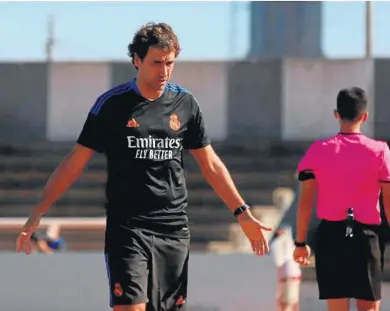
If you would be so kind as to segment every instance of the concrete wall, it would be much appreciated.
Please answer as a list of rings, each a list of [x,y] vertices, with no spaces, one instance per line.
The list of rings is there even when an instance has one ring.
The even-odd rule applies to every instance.
[[[126,82],[127,81],[129,81],[135,77],[137,73],[137,71],[132,64],[130,60],[127,62],[113,62],[109,64],[110,70],[110,87],[113,87]]]
[[[240,62],[232,64],[229,68],[228,73],[228,135],[236,139],[249,139],[254,138],[275,139],[279,140],[281,135],[281,116],[282,94],[281,76],[282,68],[282,62],[278,60],[273,61],[263,61],[255,63],[249,62]]]
[[[380,59],[374,61],[366,60],[264,60],[253,62],[246,61],[230,63],[222,62],[177,62],[172,81],[190,90],[197,98],[205,116],[207,129],[212,140],[216,141],[229,139],[234,142],[248,139],[269,140],[311,140],[332,135],[337,131],[337,124],[332,115],[337,93],[341,88],[356,85],[363,87],[368,91],[370,99],[370,120],[365,126],[366,133],[379,138],[390,139],[390,133],[387,128],[387,124],[390,119],[390,110],[387,100],[389,93],[387,85],[390,77],[390,60]],[[0,64],[1,81],[0,86],[0,132],[2,140],[9,140],[25,137],[39,139],[48,138],[54,140],[74,140],[78,134],[85,119],[86,114],[98,95],[115,85],[128,81],[136,75],[136,71],[129,60],[128,62],[98,63],[55,63],[49,71],[44,63],[6,63]]]
[[[220,62],[178,62],[172,77],[172,82],[178,84],[192,92],[196,98],[202,110],[205,120],[206,127],[210,137],[214,140],[226,140],[228,132],[227,116],[228,110],[227,103],[228,93],[226,79],[228,73],[226,63]]]
[[[45,135],[46,127],[47,87],[47,66],[43,63],[0,63],[0,135],[2,140],[6,138],[8,140],[24,138],[42,137]]]
[[[379,59],[374,62],[375,73],[374,76],[374,84],[375,102],[370,105],[371,107],[375,105],[375,113],[374,120],[375,136],[381,139],[386,139],[390,140],[390,126],[389,128],[390,120],[390,89],[389,85],[390,77],[390,59]]]
[[[284,98],[283,102],[282,119],[282,136],[284,140],[301,140],[299,139],[311,140],[322,137],[326,137],[334,135],[338,130],[338,124],[333,115],[333,111],[336,107],[336,99],[338,91],[343,88],[354,86],[359,86],[366,90],[372,103],[374,96],[372,88],[373,70],[373,65],[372,61],[360,60],[342,60],[338,61],[334,60],[285,60],[283,68],[283,94]],[[365,127],[365,132],[369,135],[374,135],[374,118],[370,118]],[[375,113],[375,106],[371,104],[370,111],[373,116]]]
[[[50,71],[51,77],[49,85],[48,103],[47,134],[47,138],[51,140],[75,140],[80,132],[88,113],[98,96],[110,88],[110,75],[109,66],[104,63],[59,63],[52,66]]]

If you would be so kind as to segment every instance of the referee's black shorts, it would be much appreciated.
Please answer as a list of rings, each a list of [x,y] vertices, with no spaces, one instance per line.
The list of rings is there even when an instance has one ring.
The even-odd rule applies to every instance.
[[[119,305],[133,305],[147,302],[146,311],[180,311],[185,310],[185,301],[187,294],[188,264],[189,255],[190,239],[185,237],[181,238],[164,237],[151,234],[142,230],[120,225],[109,225],[106,230],[105,256],[108,276],[110,285],[110,306]]]
[[[370,225],[364,225],[355,221],[353,232],[354,234],[352,238],[345,237],[346,229],[346,225],[344,221],[338,221],[334,222],[322,220],[317,229],[316,236],[316,241],[315,262],[319,295],[319,299],[328,299],[351,298],[370,301],[376,301],[381,299],[381,253],[379,237],[380,226]]]

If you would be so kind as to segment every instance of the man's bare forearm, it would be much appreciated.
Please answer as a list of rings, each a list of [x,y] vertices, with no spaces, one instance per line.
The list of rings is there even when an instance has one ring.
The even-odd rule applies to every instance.
[[[316,183],[314,179],[309,181],[305,181],[302,185],[302,187],[298,204],[297,217],[297,233],[296,240],[302,242],[306,241],[310,222],[312,216],[312,212],[315,195]]]
[[[307,234],[312,214],[312,209],[305,206],[300,206],[298,209],[297,216],[298,214],[297,221],[297,238],[296,236],[297,241],[301,241],[302,242],[306,241],[307,238]]]
[[[383,203],[384,207],[385,215],[386,218],[388,223],[390,224],[390,197],[385,198],[387,199],[383,198]]]
[[[382,183],[382,201],[385,214],[388,223],[390,224],[390,184],[388,183]]]
[[[203,169],[202,172],[204,176],[208,182],[212,187],[217,194],[224,202],[230,210],[234,211],[245,203],[243,199],[240,195],[226,167],[218,157],[214,162],[212,166]]]

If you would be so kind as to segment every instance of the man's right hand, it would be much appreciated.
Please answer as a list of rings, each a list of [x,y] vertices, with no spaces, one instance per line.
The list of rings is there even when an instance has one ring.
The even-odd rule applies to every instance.
[[[16,251],[19,252],[23,251],[26,254],[30,254],[32,249],[31,244],[31,236],[39,225],[41,219],[41,215],[36,215],[32,214],[29,218],[23,227],[23,228],[17,239],[16,244]]]
[[[311,250],[309,246],[307,245],[304,247],[296,247],[293,254],[294,261],[303,266],[308,266],[310,263],[309,259],[311,254]]]

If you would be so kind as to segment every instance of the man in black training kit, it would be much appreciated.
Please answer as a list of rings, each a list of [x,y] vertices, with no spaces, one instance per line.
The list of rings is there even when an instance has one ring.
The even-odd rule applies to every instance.
[[[195,158],[207,180],[236,217],[243,231],[251,242],[254,254],[263,255],[270,250],[262,230],[270,230],[251,215],[249,207],[240,196],[226,168],[214,151],[207,136],[201,111],[193,95],[184,89],[168,82],[180,51],[178,39],[170,26],[163,23],[149,23],[136,33],[129,47],[129,54],[138,73],[137,78],[116,87],[99,96],[90,111],[75,147],[54,172],[44,190],[42,199],[33,210],[17,241],[17,251],[30,252],[30,236],[36,229],[42,216],[79,176],[95,151],[107,155],[108,177],[106,188],[106,207],[107,219],[105,243],[105,251],[111,296],[111,305],[115,311],[172,311],[184,309],[187,292],[187,282],[190,236],[185,208],[187,204],[187,191],[184,176],[182,151],[187,148]]]

